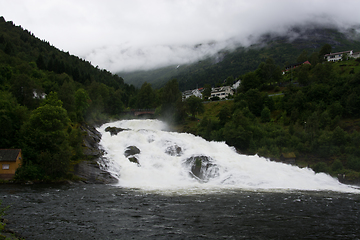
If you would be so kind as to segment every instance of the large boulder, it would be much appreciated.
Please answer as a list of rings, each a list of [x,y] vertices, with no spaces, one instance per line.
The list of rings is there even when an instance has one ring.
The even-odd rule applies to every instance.
[[[219,169],[217,165],[212,163],[212,159],[210,157],[201,155],[199,156],[193,156],[185,160],[185,164],[188,166],[190,175],[196,179],[202,182],[206,182],[210,179],[219,176]]]
[[[111,136],[116,135],[120,132],[125,131],[123,130],[128,130],[130,129],[126,129],[115,127],[108,127],[104,130],[107,132],[110,132]]]
[[[140,154],[140,149],[135,146],[128,146],[125,151],[124,153],[125,157],[126,157],[130,160],[128,161],[135,163],[139,166],[140,166],[140,164],[136,156],[134,155]]]
[[[82,161],[75,165],[73,171],[74,175],[78,176],[84,183],[97,184],[114,184],[118,182],[119,181],[108,172],[101,169],[97,161],[101,161],[101,158],[98,159],[90,160],[86,161]]]

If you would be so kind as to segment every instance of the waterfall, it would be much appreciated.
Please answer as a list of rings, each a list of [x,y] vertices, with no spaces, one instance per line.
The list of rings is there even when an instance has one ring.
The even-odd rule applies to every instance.
[[[226,189],[255,190],[305,190],[351,192],[359,192],[359,190],[347,185],[342,184],[327,174],[321,173],[315,174],[313,170],[276,162],[257,156],[250,156],[238,154],[233,147],[229,146],[224,142],[207,141],[201,137],[186,133],[169,132],[166,123],[157,120],[124,120],[105,124],[98,128],[102,135],[100,144],[105,151],[104,159],[101,163],[101,167],[109,172],[119,180],[118,185],[122,187],[149,190],[181,190],[195,191],[199,190],[209,191]],[[116,131],[110,132],[111,128]]]

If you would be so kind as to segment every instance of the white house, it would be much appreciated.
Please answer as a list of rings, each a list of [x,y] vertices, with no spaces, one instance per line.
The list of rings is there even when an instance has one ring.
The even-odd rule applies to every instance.
[[[182,99],[184,100],[191,96],[195,96],[199,98],[202,98],[202,94],[200,90],[199,89],[195,89],[193,90],[188,90],[183,92],[182,95]]]
[[[348,56],[349,57],[356,58],[360,57],[360,53],[359,52],[353,53],[353,50],[350,50],[348,51],[333,53],[328,54],[324,55],[324,58],[328,61],[334,62],[339,61],[341,61],[344,54],[347,54]]]
[[[211,98],[214,97],[219,97],[220,99],[224,99],[228,97],[229,95],[233,95],[234,93],[234,92],[231,86],[223,86],[225,87],[212,88],[211,94]]]
[[[241,80],[238,80],[237,82],[232,85],[232,89],[235,90],[240,86]]]
[[[356,52],[352,54],[352,57],[355,58],[360,58],[360,52]]]

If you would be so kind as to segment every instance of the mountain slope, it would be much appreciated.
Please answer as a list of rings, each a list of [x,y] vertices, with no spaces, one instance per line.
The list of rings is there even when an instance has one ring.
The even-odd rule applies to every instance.
[[[145,82],[151,83],[154,88],[160,88],[169,80],[173,78],[178,79],[181,90],[191,89],[206,84],[215,85],[230,76],[236,78],[248,72],[256,69],[260,63],[271,57],[278,66],[283,67],[289,63],[294,63],[299,55],[305,50],[309,56],[314,52],[318,52],[324,44],[330,44],[333,48],[333,52],[348,50],[353,49],[355,52],[360,50],[359,34],[353,29],[342,31],[333,28],[315,27],[309,26],[293,27],[289,31],[282,35],[272,34],[264,34],[249,47],[239,47],[231,51],[227,50],[220,51],[216,55],[195,63],[178,66],[170,66],[148,71],[125,72],[117,73],[124,78],[125,83],[130,83],[139,88]]]

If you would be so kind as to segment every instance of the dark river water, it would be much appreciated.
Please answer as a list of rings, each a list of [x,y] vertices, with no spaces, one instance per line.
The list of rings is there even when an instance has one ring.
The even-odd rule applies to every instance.
[[[258,191],[220,190],[216,192],[189,195],[179,193],[153,192],[102,185],[72,184],[74,185],[0,185],[0,199],[3,203],[2,207],[9,205],[7,212],[8,226],[26,239],[181,239],[360,239],[360,194],[317,191]]]

